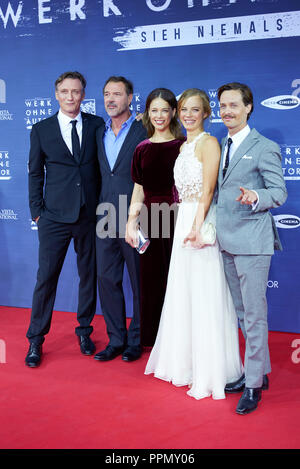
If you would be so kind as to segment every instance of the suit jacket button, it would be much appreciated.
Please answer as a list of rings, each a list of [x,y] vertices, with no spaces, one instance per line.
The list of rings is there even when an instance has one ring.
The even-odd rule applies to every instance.
[[[77,183],[78,188],[80,185],[80,183]]]

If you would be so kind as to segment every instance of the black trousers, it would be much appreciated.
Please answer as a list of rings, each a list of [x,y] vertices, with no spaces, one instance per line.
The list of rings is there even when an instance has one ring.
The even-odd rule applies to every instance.
[[[97,293],[95,242],[95,223],[86,217],[85,207],[82,207],[78,220],[74,223],[61,223],[49,220],[41,216],[38,222],[39,250],[39,265],[36,285],[34,290],[30,325],[26,336],[31,343],[43,344],[44,336],[49,332],[50,328],[58,281],[68,248],[72,239],[77,257],[77,265],[80,282],[77,315],[79,325],[75,330],[76,335],[90,335],[93,329],[90,324],[95,314]]]
[[[106,325],[110,345],[115,347],[136,346],[140,346],[140,289],[139,266],[139,255],[136,250],[126,243],[125,238],[119,238],[117,234],[117,237],[113,238],[108,237],[101,239],[96,235],[97,271],[100,302]],[[133,295],[133,315],[127,332],[126,321],[125,301],[122,283],[123,281],[124,265],[125,261],[131,283]]]

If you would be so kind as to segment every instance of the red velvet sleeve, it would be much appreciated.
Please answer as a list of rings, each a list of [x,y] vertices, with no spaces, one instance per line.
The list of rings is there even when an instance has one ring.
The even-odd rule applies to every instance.
[[[138,145],[135,150],[133,156],[131,170],[131,176],[133,181],[138,184],[143,185],[142,168],[141,164],[142,160],[142,149],[140,145]]]

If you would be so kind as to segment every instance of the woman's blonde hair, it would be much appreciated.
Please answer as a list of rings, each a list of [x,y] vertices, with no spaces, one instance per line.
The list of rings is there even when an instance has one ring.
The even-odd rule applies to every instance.
[[[206,115],[205,119],[206,119],[210,116],[212,112],[210,104],[209,98],[205,91],[201,90],[197,88],[191,88],[186,90],[181,94],[181,95],[178,101],[178,113],[179,113],[182,107],[185,100],[193,96],[199,96],[201,99],[203,107],[203,110]]]

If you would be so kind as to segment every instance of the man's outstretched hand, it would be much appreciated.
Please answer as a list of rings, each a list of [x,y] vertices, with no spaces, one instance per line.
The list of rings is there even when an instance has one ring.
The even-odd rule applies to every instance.
[[[257,195],[254,191],[246,189],[247,188],[241,187],[240,188],[241,194],[236,199],[236,201],[240,202],[242,204],[252,205],[253,204],[257,201]]]

